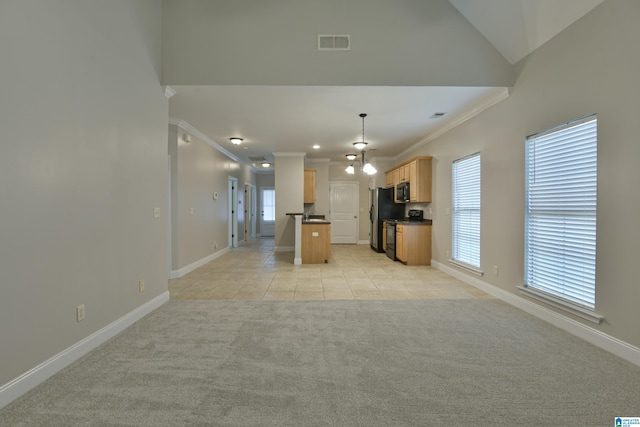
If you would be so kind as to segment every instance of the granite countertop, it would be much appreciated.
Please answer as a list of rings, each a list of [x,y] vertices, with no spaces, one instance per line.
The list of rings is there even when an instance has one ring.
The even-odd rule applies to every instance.
[[[383,218],[383,221],[398,223],[405,225],[432,225],[432,220],[430,219],[424,219],[420,221],[409,221],[409,220],[405,218],[406,219],[390,219],[384,220]]]
[[[302,224],[331,224],[331,222],[325,219],[312,219],[304,220],[303,218]]]

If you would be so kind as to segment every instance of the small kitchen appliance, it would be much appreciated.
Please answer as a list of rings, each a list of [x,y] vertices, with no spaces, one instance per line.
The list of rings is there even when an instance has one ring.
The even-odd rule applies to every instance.
[[[408,221],[414,221],[418,222],[423,221],[423,210],[415,210],[413,209],[408,211]]]

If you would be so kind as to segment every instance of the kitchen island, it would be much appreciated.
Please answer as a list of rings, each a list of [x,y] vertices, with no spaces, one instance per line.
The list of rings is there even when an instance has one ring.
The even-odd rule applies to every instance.
[[[311,219],[303,220],[301,226],[302,227],[301,240],[302,248],[301,252],[302,258],[302,264],[310,264],[327,263],[330,257],[330,247],[331,239],[330,222],[323,219]]]
[[[330,258],[330,245],[331,241],[330,222],[325,219],[323,215],[310,215],[308,218],[302,213],[287,213],[295,222],[295,234],[294,265],[309,264],[327,263]]]

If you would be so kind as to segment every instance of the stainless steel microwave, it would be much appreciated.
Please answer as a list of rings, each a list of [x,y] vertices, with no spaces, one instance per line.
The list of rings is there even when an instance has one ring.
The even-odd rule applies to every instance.
[[[403,182],[398,184],[397,183],[396,192],[396,199],[397,201],[406,202],[410,201],[410,186],[409,182]]]

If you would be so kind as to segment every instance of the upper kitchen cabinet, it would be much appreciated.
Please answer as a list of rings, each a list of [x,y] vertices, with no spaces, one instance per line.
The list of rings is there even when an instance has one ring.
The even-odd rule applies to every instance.
[[[385,173],[385,183],[387,187],[395,187],[398,183],[405,182],[409,182],[410,196],[409,202],[432,202],[432,156],[419,156],[408,160],[397,166],[393,169]]]
[[[398,178],[398,169],[394,169],[385,173],[385,187],[395,187],[399,181]]]
[[[316,203],[316,169],[308,169],[304,168],[304,203],[307,204]]]

